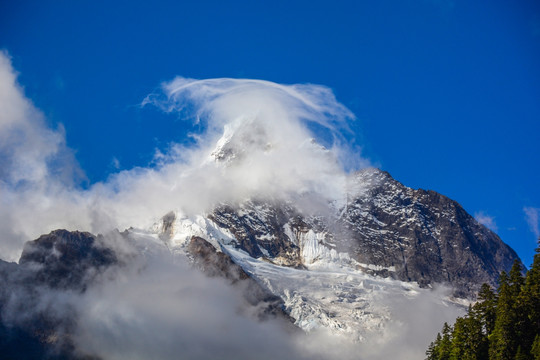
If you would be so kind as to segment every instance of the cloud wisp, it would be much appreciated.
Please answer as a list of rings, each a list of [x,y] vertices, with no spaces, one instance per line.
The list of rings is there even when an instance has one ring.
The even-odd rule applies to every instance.
[[[179,187],[189,188],[198,183],[198,194],[207,193],[210,204],[217,199],[228,201],[248,198],[256,194],[275,196],[286,193],[309,192],[331,196],[335,194],[335,175],[343,172],[343,162],[338,161],[340,156],[346,153],[346,158],[356,158],[346,148],[346,142],[342,134],[347,128],[347,122],[354,118],[353,114],[336,100],[329,88],[316,85],[282,85],[260,80],[219,79],[197,80],[178,77],[172,81],[163,85],[161,94],[148,97],[143,104],[152,103],[167,111],[179,111],[184,117],[192,119],[205,131],[201,134],[196,134],[197,151],[190,151],[179,145],[175,147],[174,154],[182,158],[181,164],[188,164],[189,170],[183,172],[181,182],[177,182]],[[227,166],[216,166],[216,158],[222,159]],[[323,142],[327,149],[310,141],[317,137],[318,143]],[[224,199],[225,191],[229,197]]]
[[[482,211],[478,212],[475,212],[474,217],[479,223],[485,226],[494,232],[498,232],[498,228],[494,217],[489,215]]]
[[[525,214],[527,223],[529,226],[529,228],[536,238],[540,238],[540,208],[530,207],[524,207],[523,210]]]

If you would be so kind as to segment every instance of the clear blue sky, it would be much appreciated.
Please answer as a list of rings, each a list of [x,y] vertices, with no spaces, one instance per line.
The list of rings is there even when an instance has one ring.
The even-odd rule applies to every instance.
[[[145,96],[176,75],[195,78],[235,77],[263,79],[281,83],[315,83],[331,87],[339,100],[356,114],[354,141],[363,147],[365,156],[408,186],[435,190],[460,202],[470,214],[481,213],[493,219],[498,234],[517,251],[527,265],[531,263],[537,239],[527,223],[523,207],[540,208],[540,1],[466,1],[462,0],[352,1],[35,1],[0,1],[0,48],[9,52],[27,96],[44,112],[52,127],[61,122],[65,126],[68,145],[72,148],[92,184],[103,179],[116,170],[112,159],[117,159],[123,169],[147,165],[157,148],[165,148],[170,141],[184,142],[188,125],[153,109],[137,107]]]

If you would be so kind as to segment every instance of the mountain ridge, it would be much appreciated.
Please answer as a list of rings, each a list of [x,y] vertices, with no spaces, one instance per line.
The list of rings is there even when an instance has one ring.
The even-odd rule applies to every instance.
[[[420,286],[427,287],[439,283],[454,287],[458,296],[472,296],[484,281],[494,286],[500,272],[509,270],[514,260],[520,257],[493,232],[479,223],[455,201],[432,190],[411,189],[393,179],[389,173],[371,167],[351,175],[347,180],[346,201],[342,208],[336,207],[331,215],[306,214],[292,202],[279,200],[250,199],[234,205],[224,204],[218,206],[206,216],[213,226],[226,231],[230,239],[224,241],[256,258],[262,257],[277,264],[301,268],[313,262],[331,258],[355,262],[355,266],[369,273],[404,281],[418,282]],[[175,219],[171,218],[166,221],[170,229]]]

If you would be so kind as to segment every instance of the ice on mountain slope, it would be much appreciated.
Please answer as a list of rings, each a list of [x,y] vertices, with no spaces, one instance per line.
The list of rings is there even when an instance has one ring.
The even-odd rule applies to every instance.
[[[286,231],[294,242],[299,246],[304,266],[303,270],[281,265],[265,255],[255,258],[236,246],[238,242],[228,230],[219,227],[216,223],[202,216],[190,218],[176,212],[165,217],[153,227],[152,231],[165,241],[175,255],[184,255],[191,236],[199,236],[206,239],[220,251],[225,252],[253,278],[284,301],[286,311],[294,320],[295,324],[307,332],[324,329],[346,337],[354,341],[363,341],[374,336],[383,342],[386,337],[401,336],[400,334],[386,332],[387,327],[396,317],[388,300],[405,303],[421,297],[429,298],[433,305],[440,308],[442,314],[448,309],[448,320],[452,319],[458,306],[451,302],[446,294],[435,294],[426,289],[419,288],[417,284],[372,276],[360,270],[371,265],[357,263],[344,253],[338,253],[327,240],[327,234],[310,230],[306,232],[295,233],[289,226]]]
[[[214,222],[203,216],[199,215],[190,217],[185,215],[178,211],[172,211],[165,216],[159,221],[154,224],[150,230],[150,232],[158,235],[172,250],[181,251],[185,248],[193,236],[198,236],[203,238],[212,244],[219,251],[221,251],[221,244],[228,244],[235,242],[235,238],[227,229],[223,229],[217,226]]]
[[[225,246],[224,250],[253,277],[264,284],[271,292],[279,296],[284,300],[287,312],[295,320],[295,324],[306,331],[310,331],[323,328],[328,329],[335,333],[348,336],[355,340],[362,340],[371,335],[377,334],[382,336],[386,322],[391,319],[391,314],[388,308],[384,306],[381,300],[386,296],[402,296],[405,291],[414,291],[414,285],[381,279],[376,279],[359,271],[341,266],[327,266],[315,265],[305,270],[285,267],[270,263],[261,259],[255,259],[241,251],[230,246]]]

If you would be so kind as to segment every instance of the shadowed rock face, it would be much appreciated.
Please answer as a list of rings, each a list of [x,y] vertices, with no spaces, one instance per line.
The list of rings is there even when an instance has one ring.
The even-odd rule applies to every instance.
[[[377,275],[386,276],[405,281],[414,281],[425,287],[438,283],[450,285],[456,290],[456,295],[469,296],[474,294],[484,282],[494,285],[501,271],[508,271],[515,259],[519,259],[516,253],[494,233],[479,223],[456,202],[433,191],[411,189],[394,180],[388,173],[375,169],[366,169],[349,176],[345,206],[335,209],[335,217],[304,217],[289,203],[266,202],[259,200],[248,201],[236,206],[223,205],[215,209],[209,218],[233,234],[237,241],[236,245],[254,257],[263,257],[282,265],[300,267],[304,266],[301,254],[303,244],[298,241],[299,235],[291,239],[291,234],[304,234],[311,230],[324,234],[325,244],[341,252],[348,253],[351,258],[365,265],[364,270]]]
[[[87,282],[91,281],[94,277],[109,266],[117,262],[114,252],[100,245],[97,237],[87,232],[56,230],[49,234],[40,236],[37,240],[26,242],[19,263],[22,267],[36,269],[36,282],[55,288],[73,289],[78,288],[84,290]]]
[[[214,246],[201,237],[194,236],[190,241],[188,247],[188,252],[193,258],[194,265],[207,275],[211,277],[221,277],[229,280],[232,285],[240,289],[244,298],[247,302],[256,312],[250,314],[255,316],[260,320],[276,319],[286,320],[287,329],[292,330],[299,330],[293,326],[293,320],[284,310],[284,304],[282,299],[268,291],[248,275],[239,265],[235,264],[227,254],[222,252],[218,252]]]
[[[84,292],[98,275],[117,262],[116,256],[112,250],[102,247],[98,237],[86,232],[55,230],[49,234],[43,235],[37,239],[26,243],[18,264],[0,261],[0,326],[0,358],[13,359],[68,359],[89,360],[97,358],[75,354],[71,336],[76,320],[76,312],[67,304],[56,304],[50,295],[58,291]]]
[[[190,241],[188,247],[188,252],[192,255],[194,265],[206,275],[212,277],[222,277],[228,279],[233,284],[249,279],[249,275],[238,265],[233,262],[229,256],[222,252],[218,252],[214,246],[204,239],[197,236],[193,236]]]

